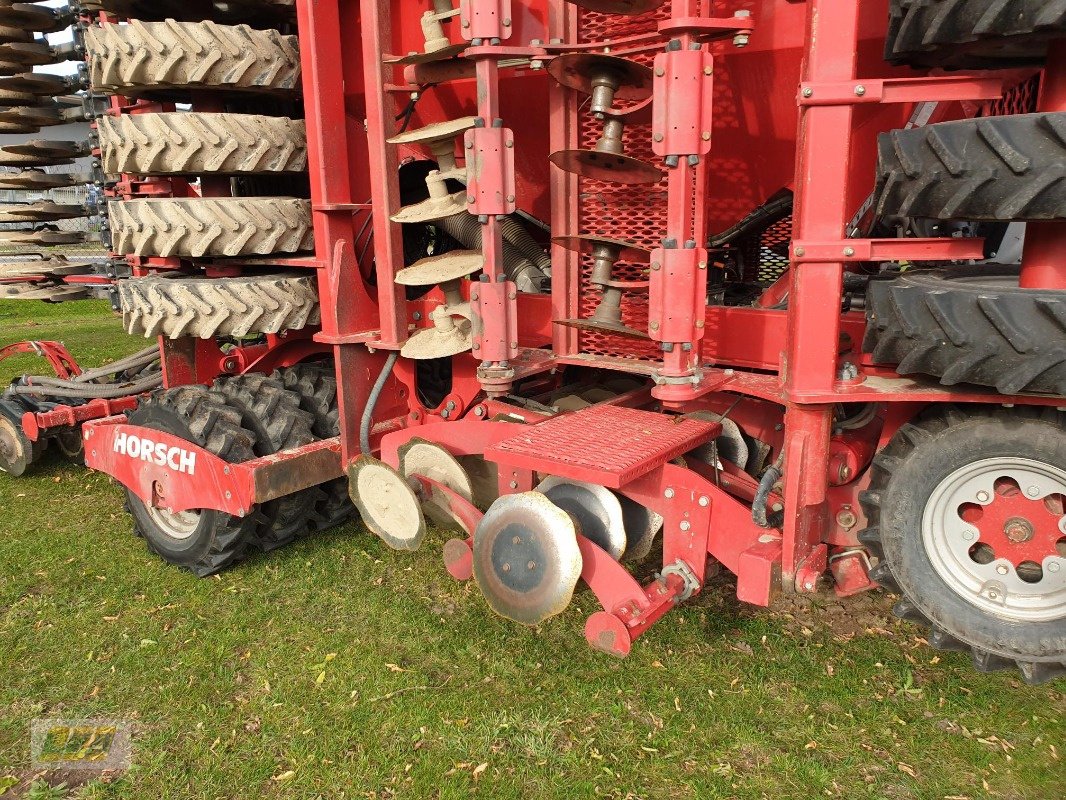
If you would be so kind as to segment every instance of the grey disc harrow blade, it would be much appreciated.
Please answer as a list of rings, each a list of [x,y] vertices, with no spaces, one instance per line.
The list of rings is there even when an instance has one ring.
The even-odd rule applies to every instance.
[[[49,302],[59,302],[86,299],[90,297],[89,291],[82,287],[62,284],[58,285],[41,286],[31,283],[16,283],[12,284],[0,284],[0,298],[4,299],[27,300],[33,300]]]
[[[0,112],[0,122],[16,124],[23,123],[35,125],[39,127],[62,124],[68,121],[64,116],[61,108],[55,102],[46,105],[34,106],[23,105],[11,107]]]
[[[72,262],[63,256],[53,256],[47,259],[39,259],[8,263],[0,263],[0,278],[5,278],[9,280],[23,278],[28,281],[39,279],[35,276],[56,277],[91,274],[94,272],[94,264],[87,262]]]
[[[32,3],[6,3],[0,3],[0,25],[44,33],[53,33],[68,28],[73,18],[71,14]]]
[[[27,143],[0,147],[0,166],[7,167],[59,166],[72,164],[75,159],[89,154],[88,148],[78,143],[58,141],[35,140]]]
[[[0,91],[8,91],[41,96],[56,96],[84,88],[84,81],[76,76],[64,76],[30,72],[24,73],[5,78],[0,78]]]
[[[56,231],[47,230],[5,231],[0,231],[0,245],[5,243],[14,245],[50,247],[54,246],[82,244],[87,241],[87,233],[76,231]]]
[[[49,222],[93,216],[92,212],[85,206],[77,204],[59,204],[47,201],[13,205],[0,205],[0,223],[43,222]]]
[[[58,54],[55,48],[51,47],[47,42],[36,41],[27,43],[14,43],[0,44],[0,61],[22,64],[26,66],[37,66],[55,64],[68,58]]]
[[[25,170],[17,173],[9,173],[0,175],[0,189],[11,189],[42,190],[75,186],[89,182],[87,176],[73,173],[63,174],[50,174],[35,170]]]

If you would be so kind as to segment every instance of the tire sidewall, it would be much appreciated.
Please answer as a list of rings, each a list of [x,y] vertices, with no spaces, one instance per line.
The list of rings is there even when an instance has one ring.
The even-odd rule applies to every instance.
[[[138,527],[152,550],[169,562],[182,566],[190,567],[199,563],[209,552],[213,544],[217,528],[219,512],[209,509],[200,510],[200,519],[192,535],[185,539],[176,539],[161,529],[152,517],[145,503],[131,492],[127,491],[130,511]],[[131,415],[129,424],[177,436],[202,447],[206,444],[192,432],[184,418],[169,409],[153,405],[144,405]]]
[[[924,547],[922,525],[925,509],[936,488],[953,472],[975,461],[999,457],[1023,457],[1053,465],[1066,464],[1066,433],[1058,426],[1032,418],[1011,420],[1001,417],[984,416],[956,424],[919,446],[905,459],[882,494],[881,532],[884,555],[901,590],[935,626],[976,648],[1009,658],[1031,661],[1060,661],[1066,648],[1066,617],[1044,622],[1020,622],[997,617],[974,606],[945,583],[935,569]]]

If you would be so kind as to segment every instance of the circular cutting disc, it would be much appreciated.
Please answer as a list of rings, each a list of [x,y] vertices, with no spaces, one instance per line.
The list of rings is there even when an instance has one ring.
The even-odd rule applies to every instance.
[[[480,252],[465,250],[457,250],[424,259],[396,273],[395,283],[406,286],[432,286],[466,277],[481,270],[484,265],[484,256]]]
[[[716,439],[689,452],[685,455],[712,466],[717,466],[720,459],[728,461],[742,469],[747,465],[750,455],[750,449],[737,423],[712,412],[698,412],[690,416],[698,419],[716,422],[722,426],[722,432]]]
[[[665,0],[568,0],[574,4],[585,9],[603,13],[633,16],[649,12],[659,8],[664,4]]]
[[[14,477],[22,476],[33,459],[33,449],[32,444],[25,435],[19,423],[14,419],[13,415],[0,410],[0,470],[9,474]]]
[[[418,549],[426,533],[426,526],[419,499],[405,477],[386,464],[369,456],[362,456],[349,467],[349,493],[368,528],[394,549],[414,551]]]
[[[590,319],[574,319],[570,320],[559,320],[554,323],[585,331],[607,333],[636,339],[649,340],[649,335],[620,323],[603,322]]]
[[[437,444],[415,437],[399,449],[400,472],[407,478],[418,475],[431,479],[450,489],[468,501],[473,501],[473,488],[470,478],[458,461],[449,451]],[[426,515],[439,527],[451,530],[464,530],[449,510],[446,502],[432,496],[422,501],[422,507]]]
[[[461,118],[434,123],[424,127],[403,133],[388,140],[388,144],[413,144],[417,143],[426,144],[454,138],[467,130],[474,128],[476,119],[473,115]]]
[[[425,360],[448,357],[472,350],[473,345],[471,320],[454,317],[454,328],[450,330],[442,330],[435,327],[427,328],[417,332],[404,344],[401,353],[404,357],[416,360]]]
[[[473,576],[492,610],[501,616],[526,625],[535,625],[564,611],[571,602],[583,565],[576,537],[577,531],[573,518],[538,491],[504,496],[493,504],[478,526],[474,539],[473,556]]]
[[[592,150],[567,150],[553,153],[549,159],[553,164],[564,171],[597,181],[638,185],[647,185],[659,183],[664,174],[654,165],[629,156]]]
[[[609,247],[619,254],[617,260],[640,264],[646,264],[650,262],[651,252],[637,244],[621,240],[587,235],[555,236],[551,242],[572,251],[591,256],[597,248],[603,246]]]
[[[401,208],[396,214],[389,217],[394,223],[428,223],[466,212],[467,204],[467,196],[465,192],[458,192],[442,198],[430,198],[419,203]]]
[[[438,50],[430,52],[415,52],[402,57],[386,60],[385,63],[395,65],[408,65],[432,63],[449,59],[457,56],[470,46],[467,42],[460,44],[452,44]]]
[[[662,516],[643,505],[621,494],[616,494],[621,505],[627,542],[625,556],[625,561],[635,563],[644,560],[650,552],[653,546],[655,538],[662,529],[665,521]]]
[[[653,75],[650,68],[632,61],[612,55],[589,53],[576,53],[558,56],[549,63],[548,72],[562,85],[587,94],[592,94],[593,89],[592,82],[595,77],[606,73],[614,77],[619,84],[614,96],[616,100],[633,101],[644,100],[652,95]]]
[[[627,540],[622,507],[617,495],[602,486],[551,476],[542,481],[536,489],[569,514],[576,522],[581,533],[616,559],[620,559],[626,550]]]

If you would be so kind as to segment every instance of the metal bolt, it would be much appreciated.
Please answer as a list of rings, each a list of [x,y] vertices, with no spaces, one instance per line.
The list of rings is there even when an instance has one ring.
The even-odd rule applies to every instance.
[[[510,203],[514,203],[516,199],[515,195],[508,195],[507,198],[507,202]]]
[[[851,247],[844,248],[844,255],[847,257],[853,257],[855,254],[855,249]]]
[[[226,491],[225,493],[225,497],[227,500],[232,499],[232,495],[230,491]]]
[[[655,74],[656,76],[661,77],[665,76],[665,71],[666,70],[661,67],[657,68],[656,67]]]
[[[653,330],[659,330],[660,326],[658,322],[652,322],[649,327]]]
[[[502,571],[504,572],[508,572],[512,569],[509,563],[504,563],[502,566]]]
[[[989,590],[987,594],[988,598],[994,600],[998,599],[998,593],[994,590]]]
[[[803,89],[802,93],[803,97],[808,98],[812,97],[814,93],[813,89],[809,87]]]
[[[527,566],[528,570],[533,571],[536,567],[536,563],[533,561],[528,561]]]
[[[1050,562],[1047,566],[1048,571],[1053,573],[1057,573],[1060,569],[1060,565],[1056,562]]]
[[[963,539],[967,541],[972,541],[975,537],[975,532],[972,530],[965,530],[962,534]]]
[[[664,493],[664,496],[668,499],[673,499],[675,496],[675,491],[671,488],[667,488]]]
[[[517,481],[511,481],[508,486],[512,489],[517,489],[519,485]]]
[[[712,137],[711,132],[707,131],[703,131],[705,132],[702,132],[702,139],[705,141],[710,141]]]
[[[445,409],[440,412],[441,419],[448,419],[450,416],[450,411],[447,409]]]
[[[1027,488],[1026,492],[1029,497],[1036,498],[1040,496],[1040,491],[1039,487],[1035,486],[1031,486]]]
[[[989,501],[990,497],[989,492],[982,490],[977,493],[976,498],[980,503],[985,503]]]
[[[514,536],[512,540],[513,545],[517,545],[521,544],[521,538],[518,536]]]
[[[860,97],[864,96],[866,93],[866,89],[864,85],[859,85],[855,87],[855,94]]]
[[[476,198],[472,195],[468,195],[467,200],[468,204],[472,204],[476,202]]]
[[[709,506],[710,502],[709,498],[705,496],[701,496],[698,501],[700,507],[704,507],[705,508]]]
[[[691,531],[691,523],[686,520],[680,523],[680,529],[685,532]]]
[[[804,585],[804,589],[808,591],[813,591],[815,587],[813,583],[808,581]]]
[[[661,264],[658,262],[652,262],[650,266],[651,270],[656,271],[657,271],[661,269]]]
[[[795,250],[795,256],[802,257],[806,255],[805,248],[801,247],[797,247]]]
[[[480,405],[474,408],[474,412],[477,417],[483,417],[487,411],[484,407]]]
[[[231,467],[228,466],[224,467],[224,474],[228,475],[229,473],[230,475],[230,468]]]
[[[708,66],[704,68],[704,74],[709,76],[713,74],[713,68],[709,66]]]
[[[653,139],[654,137],[654,141],[659,142],[663,142],[664,138],[663,134],[659,133],[655,133]]]
[[[996,570],[998,574],[1003,575],[1007,575],[1009,571],[1007,565],[1002,565],[997,566]]]

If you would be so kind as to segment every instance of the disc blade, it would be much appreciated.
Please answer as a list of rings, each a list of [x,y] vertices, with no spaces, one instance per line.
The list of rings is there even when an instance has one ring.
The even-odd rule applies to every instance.
[[[388,140],[388,144],[425,144],[452,139],[464,132],[475,127],[476,117],[471,116],[434,123],[425,127],[403,133]]]
[[[29,300],[52,302],[62,302],[75,300],[88,299],[90,295],[89,291],[83,287],[62,285],[40,286],[33,284],[11,284],[7,285],[0,285],[0,299]]]
[[[458,461],[449,451],[439,445],[420,438],[414,438],[399,449],[400,472],[407,478],[418,475],[431,479],[450,489],[468,501],[473,501],[473,487],[470,478]],[[450,530],[463,530],[462,526],[451,514],[446,504],[440,503],[434,497],[423,498],[422,507],[427,517],[439,527]]]
[[[17,409],[9,408],[6,402],[0,409],[0,470],[14,477],[19,477],[23,475],[32,460],[32,444],[23,432]]]
[[[25,171],[0,174],[0,189],[34,189],[43,190],[80,185],[87,182],[86,177],[72,173],[52,174],[36,170],[23,170]]]
[[[587,235],[555,236],[551,242],[574,252],[586,255],[593,255],[598,248],[605,248],[618,255],[616,260],[639,264],[646,264],[650,262],[651,251],[635,243],[622,240]]]
[[[522,624],[535,625],[564,611],[571,602],[583,565],[574,522],[564,511],[539,492],[527,492],[499,498],[488,510],[474,535],[473,570],[474,579],[490,607],[495,613]]]
[[[589,319],[573,319],[569,320],[558,320],[554,323],[584,331],[604,333],[622,336],[635,339],[650,340],[649,335],[620,323],[603,322]]]
[[[15,245],[47,247],[78,244],[84,243],[87,239],[87,234],[77,231],[55,231],[47,230],[0,231],[0,241]]]
[[[68,14],[63,14],[56,10],[31,3],[13,3],[0,8],[0,25],[9,26],[44,33],[54,33],[62,30],[69,26],[73,17]]]
[[[607,77],[617,85],[614,95],[614,100],[637,101],[646,99],[652,95],[653,77],[651,68],[626,59],[606,54],[590,53],[574,53],[556,57],[549,64],[548,71],[561,85],[591,95],[598,80]]]
[[[82,88],[80,80],[67,76],[52,75],[44,73],[28,72],[6,78],[0,78],[0,90],[19,92],[41,96],[55,96]]]
[[[418,550],[426,533],[426,526],[419,499],[405,477],[388,465],[370,456],[361,456],[348,469],[350,495],[368,528],[393,549],[411,551]]]
[[[539,483],[536,489],[573,518],[582,534],[617,560],[621,559],[627,547],[627,538],[622,506],[617,495],[605,487],[569,479],[552,476]]]
[[[443,330],[435,327],[423,329],[414,334],[402,348],[401,353],[404,357],[416,360],[426,360],[449,357],[472,350],[473,344],[470,320],[455,319],[454,328],[450,330]]]
[[[449,45],[441,49],[431,52],[416,52],[400,57],[385,60],[384,63],[392,65],[412,65],[432,63],[451,59],[457,56],[469,47],[467,43]]]
[[[630,563],[637,563],[646,559],[653,547],[656,536],[663,529],[664,521],[662,516],[643,505],[623,495],[615,493],[621,505],[627,542],[624,560]]]
[[[654,165],[622,154],[607,153],[594,150],[569,150],[554,153],[548,158],[554,165],[566,172],[603,182],[637,185],[649,185],[659,183],[665,174]]]
[[[603,13],[633,16],[650,12],[659,8],[664,4],[666,0],[568,0],[573,4],[588,10]]]
[[[56,51],[47,42],[36,41],[32,42],[19,42],[0,44],[0,61],[22,64],[27,67],[52,64],[65,60],[66,56],[59,56]]]
[[[407,286],[432,286],[461,279],[481,270],[484,265],[484,256],[480,252],[465,250],[456,250],[444,254],[423,259],[397,273],[395,279],[396,284]]]
[[[75,204],[58,204],[48,201],[41,201],[36,203],[12,205],[0,205],[0,223],[39,222],[46,222],[87,217],[92,216],[91,212],[83,205]]]
[[[425,223],[437,221],[461,213],[466,213],[467,203],[467,196],[465,192],[457,192],[446,197],[440,198],[430,198],[419,203],[401,208],[397,213],[390,218],[394,223]]]

